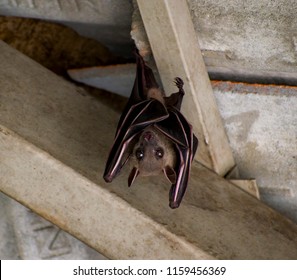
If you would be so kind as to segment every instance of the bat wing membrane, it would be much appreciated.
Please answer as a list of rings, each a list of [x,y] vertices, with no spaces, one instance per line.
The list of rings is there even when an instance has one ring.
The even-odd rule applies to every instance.
[[[175,143],[176,148],[178,156],[178,161],[175,168],[176,175],[177,173],[176,183],[172,185],[169,196],[170,206],[172,208],[176,208],[179,206],[187,187],[192,160],[195,153],[198,145],[198,141],[192,131],[192,127],[181,113],[176,109],[176,108],[172,107],[168,109],[169,113],[169,117],[155,125],[159,130],[171,140]]]

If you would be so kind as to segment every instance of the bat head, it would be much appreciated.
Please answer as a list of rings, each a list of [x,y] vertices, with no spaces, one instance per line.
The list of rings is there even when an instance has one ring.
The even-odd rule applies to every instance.
[[[128,185],[131,186],[138,175],[145,176],[153,176],[158,175],[163,172],[168,180],[173,184],[175,183],[176,179],[176,174],[174,169],[176,162],[176,155],[173,144],[166,136],[153,126],[149,126],[141,133],[138,141],[135,145],[133,151],[133,158],[134,166],[129,176],[128,181]]]

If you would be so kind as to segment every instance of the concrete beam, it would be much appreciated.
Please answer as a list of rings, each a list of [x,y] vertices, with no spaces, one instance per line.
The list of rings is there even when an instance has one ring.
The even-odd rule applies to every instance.
[[[168,195],[169,187],[165,179],[156,178],[139,180],[133,188],[128,188],[126,183],[127,175],[125,171],[110,185],[105,184],[102,178],[104,165],[119,115],[110,107],[102,103],[79,88],[63,80],[3,43],[0,43],[0,98],[1,102],[0,119],[0,190],[83,241],[110,258],[133,259],[196,259],[201,258],[248,259],[297,259],[297,226],[276,212],[199,164],[194,164],[188,190],[180,208],[172,211],[168,206]]]
[[[216,104],[212,89],[199,46],[197,43],[197,36],[195,32],[191,17],[186,0],[153,0],[151,1],[139,0],[137,2],[145,28],[165,91],[168,94],[176,91],[173,81],[174,77],[179,76],[185,81],[185,90],[186,94],[182,106],[182,111],[192,124],[194,132],[199,136],[200,144],[196,159],[209,168],[221,175],[225,175],[235,164],[232,154]]]

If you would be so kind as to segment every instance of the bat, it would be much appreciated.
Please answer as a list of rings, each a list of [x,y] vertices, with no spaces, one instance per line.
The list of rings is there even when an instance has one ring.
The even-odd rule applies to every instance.
[[[110,182],[118,175],[122,168],[128,161],[132,163],[133,167],[128,178],[128,186],[130,187],[138,176],[155,176],[163,173],[172,185],[169,194],[169,207],[174,208],[179,207],[186,190],[188,183],[192,161],[198,146],[198,140],[192,131],[192,127],[180,111],[181,105],[184,94],[182,79],[177,77],[175,81],[178,91],[168,96],[160,89],[155,79],[152,69],[146,65],[140,54],[136,50],[136,76],[131,95],[124,109],[119,121],[116,132],[115,138],[108,157],[103,178],[106,182]]]

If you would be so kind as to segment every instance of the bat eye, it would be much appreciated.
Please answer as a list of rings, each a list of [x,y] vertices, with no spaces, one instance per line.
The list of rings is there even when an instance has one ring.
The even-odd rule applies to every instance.
[[[144,156],[144,154],[143,150],[139,149],[137,149],[135,153],[135,155],[137,159],[138,160],[142,160]]]
[[[157,158],[161,159],[164,155],[164,150],[162,148],[158,148],[157,150],[156,148],[155,154]]]

